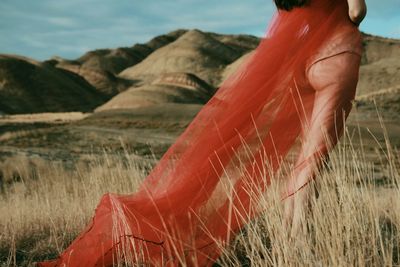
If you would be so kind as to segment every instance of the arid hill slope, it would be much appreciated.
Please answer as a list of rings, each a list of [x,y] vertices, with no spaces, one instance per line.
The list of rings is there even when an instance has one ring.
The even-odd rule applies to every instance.
[[[178,73],[167,73],[159,75],[158,78],[151,83],[143,85],[139,87],[132,87],[114,97],[108,102],[96,109],[96,111],[101,111],[113,109],[125,109],[149,106],[157,104],[178,103],[205,104],[212,96],[215,90],[214,88],[193,74],[189,73]]]
[[[211,98],[222,82],[230,75],[250,56],[261,40],[256,36],[220,34],[193,29],[189,30],[181,29],[154,38],[145,44],[137,44],[128,48],[103,49],[91,51],[74,60],[55,58],[42,62],[14,55],[4,55],[0,57],[0,113],[27,113],[69,111],[83,111],[88,113],[39,114],[11,116],[0,116],[0,160],[11,158],[16,155],[73,163],[86,158],[102,154],[105,147],[110,155],[122,150],[121,140],[127,145],[127,149],[143,156],[146,160],[152,158],[151,153],[160,158],[178,135],[185,129],[207,100]],[[378,141],[383,141],[381,125],[376,115],[375,102],[384,119],[388,135],[396,147],[400,146],[400,89],[400,41],[364,34],[364,51],[355,106],[348,120],[349,128],[361,132],[362,141],[368,151],[374,151]]]
[[[140,63],[133,66],[122,71],[118,76],[128,79],[142,79],[150,81],[160,74],[172,72],[189,72],[193,73],[203,80],[210,84],[215,86],[219,83],[221,73],[227,65],[233,62],[240,57],[247,51],[255,48],[258,42],[257,38],[242,35],[238,36],[239,40],[235,40],[232,36],[225,36],[204,32],[197,29],[193,29],[186,32],[175,41],[155,51]]]
[[[153,52],[158,49],[174,41],[188,30],[179,29],[163,35],[156,36],[146,43],[142,44],[136,44],[131,47],[124,47],[112,49],[99,49],[87,52],[76,60],[68,60],[57,57],[49,60],[50,63],[59,68],[67,69],[80,75],[96,88],[110,97],[124,90],[132,84],[132,82],[116,77],[116,74],[123,70],[140,62]]]
[[[10,114],[25,113],[48,112],[75,111],[89,111],[103,102],[105,99],[104,95],[100,93],[84,79],[80,76],[74,73],[64,70],[55,68],[50,65],[19,56],[5,55],[0,55],[0,113]]]
[[[252,53],[261,39],[255,36],[239,34],[221,34],[193,29],[178,29],[156,37],[146,43],[114,49],[99,49],[88,52],[73,61],[57,57],[41,62],[13,55],[4,55],[0,57],[0,111],[4,113],[27,113],[62,111],[93,111],[96,107],[98,111],[118,107],[124,101],[124,109],[154,103],[205,103],[225,79],[235,71]],[[357,97],[379,90],[396,86],[400,83],[400,40],[390,39],[364,34],[364,50],[357,93]],[[194,78],[212,88],[207,94],[186,88],[184,80]],[[173,85],[159,81],[166,77],[175,81]],[[187,78],[177,79],[176,75],[183,75]]]
[[[380,37],[367,34],[363,34],[363,54],[360,71],[359,81],[357,91],[357,96],[370,93],[378,90],[395,86],[400,84],[400,40]],[[244,55],[226,67],[222,74],[222,81],[234,72],[251,54],[251,52]]]

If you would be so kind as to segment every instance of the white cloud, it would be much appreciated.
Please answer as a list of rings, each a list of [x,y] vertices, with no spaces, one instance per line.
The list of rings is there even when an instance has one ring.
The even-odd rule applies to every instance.
[[[397,27],[392,28],[392,29],[389,33],[390,35],[396,37],[396,38],[400,38],[400,25],[395,26]]]
[[[18,38],[20,42],[24,43],[26,45],[37,48],[46,48],[48,47],[48,43],[46,41],[38,39],[32,38],[32,36],[26,35],[25,36],[21,36]]]
[[[72,58],[80,56],[83,51],[99,48],[127,46],[148,41],[157,35],[180,28],[196,28],[207,31],[237,33],[246,33],[260,36],[264,34],[275,8],[272,0],[222,0],[216,1],[208,0],[119,0],[115,1],[107,0],[66,0],[62,1],[48,0],[33,1],[17,0],[0,0],[0,35],[7,37],[0,44],[0,51],[12,51],[29,56],[38,57],[44,59],[57,53],[64,57]],[[363,30],[370,33],[396,36],[400,36],[400,18],[395,14],[400,8],[400,0],[387,0],[383,3],[377,0],[367,0],[369,10],[365,21],[362,25]]]
[[[79,23],[75,19],[67,17],[46,17],[42,19],[47,22],[56,26],[69,27],[75,27],[79,26]]]

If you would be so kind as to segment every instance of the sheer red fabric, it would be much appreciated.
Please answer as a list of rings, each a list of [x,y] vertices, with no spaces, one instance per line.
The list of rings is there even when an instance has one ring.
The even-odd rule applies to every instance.
[[[39,266],[112,266],[117,260],[133,263],[143,263],[153,266],[211,266],[221,253],[218,242],[229,242],[236,232],[252,218],[257,215],[257,199],[270,184],[273,173],[278,171],[284,158],[304,129],[312,113],[316,92],[307,81],[305,74],[307,65],[327,40],[338,33],[351,32],[355,42],[360,42],[361,34],[348,17],[347,0],[311,0],[307,6],[287,11],[280,10],[275,13],[260,43],[252,55],[231,75],[225,80],[215,94],[199,112],[190,124],[163,156],[144,181],[138,191],[130,195],[104,194],[89,225],[56,260],[38,263]],[[291,195],[309,181],[305,181],[291,188],[287,195]],[[309,158],[298,161],[299,169]],[[318,150],[327,152],[328,148],[323,145]]]

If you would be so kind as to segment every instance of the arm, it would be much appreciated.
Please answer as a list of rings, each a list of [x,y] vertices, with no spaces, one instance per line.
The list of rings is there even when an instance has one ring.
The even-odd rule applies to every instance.
[[[359,25],[364,18],[367,12],[367,8],[366,5],[365,0],[347,0],[348,2],[349,9],[348,13],[351,20],[351,21],[357,25]]]

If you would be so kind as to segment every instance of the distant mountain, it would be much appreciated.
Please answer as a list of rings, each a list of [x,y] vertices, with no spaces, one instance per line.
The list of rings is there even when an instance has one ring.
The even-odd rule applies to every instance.
[[[53,66],[60,69],[64,69],[77,74],[84,78],[88,82],[100,92],[104,94],[109,98],[124,90],[136,82],[132,80],[126,80],[118,77],[112,73],[106,70],[100,68],[96,68],[82,67],[80,64],[73,61],[68,61],[60,60],[55,63],[51,62],[50,64],[53,64]]]
[[[100,49],[88,52],[76,60],[83,68],[98,69],[110,72],[116,74],[127,68],[140,62],[153,52],[158,49],[173,42],[188,31],[183,29],[179,29],[168,33],[155,37],[146,43],[142,44],[136,44],[131,47],[125,47],[113,49]]]
[[[108,102],[96,109],[96,111],[102,111],[114,109],[125,109],[149,106],[158,104],[169,103],[201,104],[205,104],[215,92],[214,88],[193,74],[189,73],[166,73],[161,75],[151,83],[138,87],[132,87],[114,97]]]
[[[115,76],[116,74],[128,67],[132,66],[140,62],[153,52],[158,49],[174,41],[188,30],[179,29],[168,33],[167,34],[158,36],[143,44],[136,44],[131,47],[125,47],[113,49],[99,49],[85,53],[84,55],[75,60],[68,60],[60,58],[54,58],[48,62],[59,68],[63,68],[76,73],[85,78],[86,80],[100,91],[111,97],[124,90],[128,87],[133,84],[132,81],[128,81]]]
[[[12,114],[21,113],[49,112],[72,111],[90,111],[95,107],[104,102],[106,98],[84,79],[80,76],[76,74],[62,69],[54,68],[53,66],[20,56],[4,55],[0,55],[0,113]]]
[[[357,95],[368,94],[372,92],[400,85],[400,40],[388,38],[384,38],[367,34],[364,34],[363,43],[364,48],[362,61],[362,65],[360,71],[360,76]]]
[[[253,36],[238,35],[234,36],[225,36],[212,33],[203,32],[197,29],[193,29],[186,32],[175,41],[156,50],[141,62],[133,66],[122,71],[118,76],[128,79],[141,79],[146,81],[150,81],[159,75],[164,73],[175,72],[190,72],[195,74],[201,79],[214,86],[218,85],[221,79],[221,74],[226,66],[240,57],[246,52],[255,48],[259,42],[259,39]]]
[[[127,108],[165,103],[205,103],[225,79],[235,71],[254,51],[261,39],[255,36],[240,34],[221,34],[193,29],[179,29],[156,37],[145,43],[126,47],[111,49],[99,49],[88,52],[76,59],[70,60],[57,57],[41,62],[13,55],[1,55],[0,60],[0,113],[18,113],[52,111],[70,111],[75,110],[88,111]],[[400,40],[386,38],[364,34],[363,46],[364,50],[357,93],[358,96],[372,93],[378,90],[400,85]]]
[[[254,50],[245,54],[235,61],[227,66],[226,67],[222,73],[220,83],[221,83],[237,70],[242,63],[248,59],[254,54]]]
[[[400,59],[400,40],[396,39],[382,37],[363,33],[363,53],[362,64],[364,65],[373,63],[382,59],[391,58],[395,58]]]
[[[357,95],[367,94],[380,89],[389,88],[400,84],[400,40],[380,37],[363,33],[363,54],[360,71],[359,80],[357,91]],[[222,74],[222,81],[235,71],[251,54],[251,51],[238,59],[226,67]]]
[[[357,95],[367,94],[373,92],[383,89],[389,88],[400,84],[400,57],[390,57],[386,58],[383,58],[372,63],[368,64],[362,66],[360,70],[360,76]],[[400,44],[399,49],[400,51]]]

